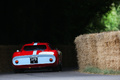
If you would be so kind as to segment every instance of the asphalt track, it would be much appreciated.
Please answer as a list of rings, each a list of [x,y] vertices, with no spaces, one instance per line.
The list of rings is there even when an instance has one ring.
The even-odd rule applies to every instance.
[[[45,71],[31,71],[33,72],[29,71],[28,71],[24,73],[12,73],[14,72],[6,73],[0,73],[0,80],[120,80],[120,75],[105,75],[95,74],[91,74],[81,73],[75,70],[64,70],[60,72]]]

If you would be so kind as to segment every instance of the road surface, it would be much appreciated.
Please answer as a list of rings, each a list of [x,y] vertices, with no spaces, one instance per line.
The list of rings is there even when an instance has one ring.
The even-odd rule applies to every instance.
[[[70,71],[66,70],[68,71],[55,72],[49,71],[51,72],[45,71],[39,71],[35,72],[37,71],[31,72],[29,72],[29,71],[25,73],[12,73],[14,72],[8,73],[0,73],[0,80],[120,80],[120,75],[107,75],[93,74],[88,74],[77,72],[79,71],[71,70]]]

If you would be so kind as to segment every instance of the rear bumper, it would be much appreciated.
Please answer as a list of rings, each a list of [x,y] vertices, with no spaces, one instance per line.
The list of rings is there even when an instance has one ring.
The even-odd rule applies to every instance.
[[[52,67],[56,67],[58,65],[55,63],[51,63],[53,64],[38,64],[26,65],[14,65],[12,66],[16,69],[23,69],[21,68],[25,69],[24,68],[28,69],[35,68],[41,68]]]
[[[49,67],[53,67],[57,66],[57,60],[58,60],[55,56],[50,54],[48,55],[49,54],[45,55],[44,54],[42,55],[34,55],[20,56],[15,57],[12,59],[12,63],[15,69],[16,68],[18,69],[23,68],[38,68]],[[32,63],[30,62],[30,58],[34,56],[35,56],[39,59],[37,59],[37,63]],[[54,60],[52,62],[48,59],[52,58]],[[17,59],[19,62],[17,65],[15,62]]]

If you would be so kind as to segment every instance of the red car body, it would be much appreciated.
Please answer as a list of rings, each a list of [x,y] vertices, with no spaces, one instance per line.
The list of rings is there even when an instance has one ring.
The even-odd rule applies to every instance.
[[[20,51],[18,51],[14,52],[14,53],[12,57],[12,63],[15,70],[26,69],[36,68],[51,67],[54,71],[54,69],[57,70],[61,70],[62,60],[62,55],[61,51],[57,50],[51,48],[49,43],[36,43],[32,42],[34,43],[26,44],[22,47]]]

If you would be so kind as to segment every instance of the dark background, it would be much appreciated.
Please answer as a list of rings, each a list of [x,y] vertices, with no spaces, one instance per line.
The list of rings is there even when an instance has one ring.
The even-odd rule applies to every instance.
[[[74,42],[75,37],[81,34],[88,33],[89,33],[89,29],[95,30],[95,31],[99,32],[99,30],[104,29],[104,25],[103,27],[88,27],[86,26],[90,24],[89,23],[100,17],[108,11],[110,10],[110,7],[112,3],[118,1],[116,0],[28,0],[20,1],[22,0],[3,0],[0,1],[1,9],[1,20],[0,39],[0,44],[20,44],[29,43],[35,41],[44,42],[48,42],[52,44],[57,44],[57,45],[61,44],[68,45],[72,45]]]
[[[74,40],[77,35],[83,34],[90,33],[90,31],[95,32],[100,32],[100,31],[105,29],[105,26],[99,25],[96,23],[96,19],[98,22],[99,20],[102,16],[104,14],[109,11],[110,11],[110,7],[113,2],[117,5],[117,0],[23,0],[25,1],[17,0],[0,0],[0,9],[1,13],[0,17],[1,21],[0,28],[0,72],[11,72],[13,67],[12,66],[11,59],[12,61],[12,55],[16,50],[21,48],[23,44],[34,42],[32,41],[46,42],[50,43],[54,45],[63,52],[63,67],[77,67],[77,60],[76,56],[77,56],[74,44]],[[96,26],[92,26],[92,27],[89,26],[91,22],[97,24]]]

